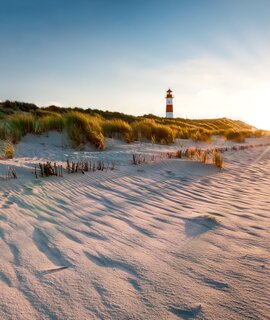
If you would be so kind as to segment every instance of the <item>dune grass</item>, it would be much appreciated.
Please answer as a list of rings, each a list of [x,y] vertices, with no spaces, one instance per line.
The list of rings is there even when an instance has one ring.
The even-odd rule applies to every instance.
[[[0,158],[7,159],[12,159],[14,156],[15,152],[13,143],[10,141],[5,141],[2,145],[1,149],[2,149],[0,153]]]
[[[190,138],[194,140],[195,141],[203,141],[207,142],[211,141],[212,136],[212,132],[209,130],[204,129],[200,128],[201,129],[194,129],[190,134]]]
[[[250,137],[251,135],[250,131],[246,130],[230,130],[226,132],[225,135],[227,139],[235,142],[241,143],[245,142],[245,139]],[[258,137],[259,133],[259,132],[257,132],[256,134]],[[252,133],[255,135],[255,132]]]
[[[32,114],[17,113],[19,114],[9,115],[5,120],[1,122],[0,129],[0,139],[5,140],[10,140],[15,144],[19,142],[24,135],[28,134],[39,134],[53,130],[62,131],[64,126],[64,119],[58,115],[54,115],[42,117],[37,118]]]
[[[225,139],[237,142],[244,142],[247,137],[258,137],[269,136],[269,132],[261,130],[257,130],[253,127],[243,122],[224,118],[199,120],[178,118],[174,119],[161,118],[153,115],[147,115],[140,117],[132,116],[117,112],[103,111],[94,109],[66,108],[62,108],[55,106],[40,108],[32,104],[6,101],[7,102],[0,102],[0,140],[8,140],[14,143],[18,143],[23,136],[30,133],[35,134],[41,134],[53,130],[61,132],[66,131],[73,145],[81,148],[87,143],[92,143],[97,149],[102,150],[105,148],[105,137],[118,138],[127,142],[138,141],[147,141],[152,143],[165,144],[170,144],[174,142],[176,138],[187,139],[192,139],[195,141],[210,141],[213,135],[223,136]]]
[[[123,139],[128,143],[132,141],[132,130],[130,124],[120,119],[112,119],[110,120],[103,120],[102,123],[102,127],[104,135],[111,138],[118,138]]]
[[[153,119],[145,119],[143,120],[134,122],[131,124],[133,140],[140,141],[146,140],[150,141],[154,143],[167,144],[173,143],[175,139],[175,132],[171,127],[164,125],[156,123]]]
[[[54,115],[46,115],[42,117],[37,119],[35,122],[36,123],[35,128],[35,133],[42,133],[50,131],[55,131],[62,132],[65,126],[65,120],[63,116],[56,114]]]
[[[20,113],[9,116],[1,123],[0,130],[0,139],[5,140],[9,140],[16,144],[21,140],[21,138],[27,134],[40,134],[54,130],[57,131],[62,131],[65,129],[74,146],[81,146],[88,142],[94,144],[98,149],[103,150],[105,146],[105,142],[100,119],[76,112],[69,112],[64,115],[54,114],[50,115],[46,114],[38,117],[31,114],[26,114]]]
[[[218,168],[223,169],[224,167],[224,159],[222,155],[219,151],[213,151],[213,164],[215,164]]]
[[[70,112],[65,115],[65,126],[69,137],[73,143],[76,147],[80,147],[84,145],[88,142],[92,143],[97,149],[102,150],[105,148],[105,141],[101,126],[101,121],[98,117],[93,117],[76,112]]]
[[[0,140],[6,140],[7,138],[7,134],[5,126],[5,123],[0,123]]]
[[[10,116],[7,120],[5,127],[7,137],[14,143],[18,143],[24,135],[35,132],[35,125],[34,118],[32,114],[26,114],[20,113],[13,116]]]

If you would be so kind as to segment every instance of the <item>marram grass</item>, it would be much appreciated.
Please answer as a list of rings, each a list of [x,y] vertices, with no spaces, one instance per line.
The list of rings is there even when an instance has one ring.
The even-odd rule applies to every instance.
[[[177,138],[186,139],[192,139],[195,141],[210,141],[213,135],[217,135],[222,136],[226,139],[238,142],[244,142],[247,137],[262,137],[270,133],[265,131],[256,129],[242,122],[224,118],[220,119],[193,120],[189,119],[168,119],[156,117],[152,115],[141,117],[129,116],[121,113],[89,109],[85,110],[77,108],[73,109],[69,108],[61,108],[53,106],[40,109],[31,104],[10,102],[0,103],[0,140],[8,140],[15,144],[19,142],[23,136],[30,133],[35,134],[40,134],[53,130],[61,132],[66,131],[73,145],[77,147],[83,147],[87,143],[91,143],[98,149],[103,150],[105,147],[105,137],[118,138],[127,142],[138,141],[148,141],[152,143],[163,144],[172,144]],[[9,112],[5,113],[8,107]]]
[[[9,141],[5,141],[2,146],[1,148],[0,157],[0,158],[7,159],[11,159],[15,156],[14,155],[15,152],[13,143]]]
[[[140,141],[146,140],[151,141],[156,143],[167,144],[173,143],[175,140],[175,131],[171,128],[168,126],[156,123],[153,119],[147,119],[143,120],[134,122],[131,124],[132,132],[132,136],[133,140]]]
[[[76,112],[71,112],[65,115],[65,126],[69,137],[75,146],[81,146],[89,142],[93,144],[97,149],[102,150],[105,148],[105,139],[102,130],[101,125],[101,121],[98,117],[93,117]]]
[[[103,120],[102,123],[102,129],[105,136],[112,138],[121,138],[125,140],[127,142],[131,142],[132,138],[132,130],[130,124],[120,119],[113,119],[109,120]]]

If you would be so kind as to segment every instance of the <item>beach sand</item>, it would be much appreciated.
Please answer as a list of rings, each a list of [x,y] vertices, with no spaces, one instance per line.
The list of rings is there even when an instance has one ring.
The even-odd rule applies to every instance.
[[[4,171],[7,165],[13,165],[19,178],[0,182],[0,319],[119,319],[232,319],[270,319],[270,147],[260,147],[225,153],[225,169],[221,170],[212,165],[183,159],[166,159],[136,166],[132,165],[132,153],[139,153],[149,155],[176,150],[181,146],[186,147],[193,145],[192,141],[182,140],[171,146],[163,146],[146,143],[126,144],[113,139],[107,140],[108,151],[96,152],[90,147],[80,151],[69,148],[64,135],[50,132],[49,136],[26,136],[16,147],[15,159],[9,160],[0,160],[0,172]],[[107,163],[115,161],[115,170],[108,170],[64,175],[64,177],[35,178],[33,168],[38,162],[49,160],[64,164],[67,158],[71,160],[102,159]],[[234,144],[220,139],[211,144],[197,143],[198,147],[230,146]],[[269,139],[247,139],[247,143],[267,143]]]

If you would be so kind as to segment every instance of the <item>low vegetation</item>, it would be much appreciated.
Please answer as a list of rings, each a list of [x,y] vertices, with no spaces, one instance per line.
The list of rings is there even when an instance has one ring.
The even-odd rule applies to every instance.
[[[124,121],[120,119],[113,119],[109,120],[104,120],[102,123],[102,127],[104,135],[111,138],[116,138],[123,139],[128,143],[132,141],[132,129],[129,123]]]
[[[214,215],[210,214],[207,214],[202,217],[207,221],[210,221],[214,223],[218,223],[218,221],[216,217]]]
[[[108,172],[106,171],[115,169],[115,160],[107,160],[106,162],[103,160],[80,160],[75,162],[68,159],[67,158],[66,165],[67,166],[63,166],[63,164],[58,164],[56,161],[52,162],[51,161],[41,162],[37,165],[35,165],[34,172],[36,179],[41,178],[46,178],[51,176],[62,177],[66,174],[70,174],[77,173],[85,174],[87,172],[103,171]],[[3,177],[7,176],[4,173]],[[1,174],[0,179],[1,181]]]
[[[175,138],[175,131],[169,126],[157,123],[155,120],[151,119],[145,119],[140,121],[136,121],[131,124],[132,132],[132,136],[133,140],[138,141],[151,141],[152,143],[169,144],[174,142]]]
[[[102,131],[101,124],[101,120],[96,117],[91,117],[78,112],[71,112],[66,114],[64,120],[66,129],[69,137],[73,144],[78,147],[83,146],[88,142],[92,143],[97,149],[102,150],[105,148],[105,139]]]
[[[54,106],[39,108],[35,105],[29,103],[5,101],[0,103],[0,140],[10,141],[14,144],[18,143],[23,136],[27,134],[41,134],[53,130],[60,131],[66,131],[73,145],[82,149],[86,143],[90,143],[100,150],[105,149],[105,137],[121,139],[127,142],[140,141],[147,141],[160,144],[170,144],[174,142],[176,138],[187,139],[192,139],[195,141],[210,141],[214,135],[222,136],[226,139],[238,142],[244,142],[247,137],[261,137],[270,133],[257,129],[243,122],[232,120],[225,118],[217,119],[195,120],[178,118],[172,119],[161,118],[153,115],[148,115],[137,117],[117,112],[103,111],[95,109],[65,108]]]
[[[217,167],[221,169],[224,168],[224,159],[222,155],[219,151],[214,151],[213,154],[213,162]]]
[[[13,143],[9,141],[5,141],[2,145],[1,149],[0,150],[0,160],[1,158],[6,159],[11,159],[15,156],[14,155],[15,152]]]

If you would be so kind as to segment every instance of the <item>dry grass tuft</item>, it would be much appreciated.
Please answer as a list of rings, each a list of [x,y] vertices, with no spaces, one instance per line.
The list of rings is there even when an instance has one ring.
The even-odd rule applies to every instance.
[[[133,122],[131,125],[132,131],[132,136],[133,140],[140,141],[145,140],[150,141],[153,143],[169,144],[174,142],[175,138],[175,133],[173,129],[172,129],[168,126],[156,123],[153,119],[145,119],[145,120]]]
[[[132,140],[131,131],[131,126],[126,122],[122,120],[118,119],[114,119],[110,120],[104,120],[102,123],[102,127],[104,135],[111,138],[119,138],[123,139],[127,142],[130,143]]]
[[[7,118],[7,121],[5,125],[6,135],[13,143],[18,143],[21,139],[22,137],[28,133],[33,133],[35,132],[34,127],[35,129],[34,119],[33,115],[29,114],[18,113]]]
[[[88,142],[89,142],[95,145],[97,149],[102,150],[105,148],[105,140],[102,131],[101,125],[101,121],[99,118],[90,116],[77,112],[70,112],[65,115],[65,123],[68,135],[70,139],[76,147],[80,147]]]
[[[202,217],[207,221],[211,221],[213,223],[217,224],[218,222],[217,218],[213,215],[209,214],[207,214]]]
[[[1,157],[5,159],[12,159],[14,156],[15,152],[13,143],[9,141],[5,141],[7,142],[4,142],[2,146]]]
[[[199,129],[197,130],[191,131],[191,133],[189,133],[191,139],[193,139],[195,141],[203,141],[207,142],[211,141],[212,135],[211,131],[203,129]]]
[[[36,120],[35,132],[38,133],[42,133],[52,131],[54,130],[59,132],[63,131],[64,127],[64,122],[65,120],[63,116],[61,115],[56,114],[54,115],[46,115],[42,117],[38,118],[37,122]]]
[[[223,169],[224,167],[224,159],[222,155],[219,151],[214,150],[213,153],[213,164],[217,166],[218,168]]]

